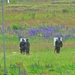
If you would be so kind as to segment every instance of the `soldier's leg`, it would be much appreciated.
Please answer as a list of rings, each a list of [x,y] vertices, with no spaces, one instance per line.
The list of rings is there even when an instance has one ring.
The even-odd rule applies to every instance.
[[[59,49],[59,54],[60,52],[60,47]]]
[[[29,50],[30,50],[28,47],[28,53],[29,55]]]
[[[25,49],[23,49],[22,53],[25,54]]]
[[[28,54],[28,50],[26,50],[26,54]]]
[[[56,46],[54,52],[54,53],[57,52]]]
[[[29,54],[30,48],[31,47],[27,47],[26,51],[27,49],[27,54]]]
[[[29,50],[27,52],[29,55]]]
[[[58,52],[58,48],[55,47],[56,54]]]
[[[20,53],[22,54],[22,49],[20,49]]]
[[[60,48],[58,48],[57,53],[60,53]]]
[[[29,54],[29,50],[27,48],[26,52],[27,56]]]
[[[27,49],[26,47],[25,52],[27,55]]]

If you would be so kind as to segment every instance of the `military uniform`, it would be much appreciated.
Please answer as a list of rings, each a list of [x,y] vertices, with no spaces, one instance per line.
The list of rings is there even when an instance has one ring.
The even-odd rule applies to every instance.
[[[25,42],[23,38],[21,43],[20,41],[20,51],[21,53],[25,52]]]
[[[29,39],[26,39],[25,46],[26,55],[27,54],[29,54],[30,48],[30,44],[28,40]]]
[[[57,53],[60,53],[60,49],[62,46],[63,45],[61,40],[60,39],[59,37],[58,39],[55,43],[55,49]]]

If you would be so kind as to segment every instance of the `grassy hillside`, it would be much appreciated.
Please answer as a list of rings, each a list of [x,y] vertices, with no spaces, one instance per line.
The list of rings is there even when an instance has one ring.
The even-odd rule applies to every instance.
[[[75,14],[75,8],[74,10],[75,4],[70,2],[71,3],[66,4],[64,3],[60,4],[62,3],[58,3],[54,2],[56,3],[48,2],[25,2],[23,3],[17,3],[11,4],[11,3],[9,4],[5,4],[5,23],[6,27],[9,26],[13,26],[11,25],[15,24],[19,23],[17,24],[32,26],[38,25],[42,24],[40,25],[46,24],[51,25],[49,24],[56,25],[62,25],[73,26],[74,28],[75,24],[75,20],[74,22],[75,18],[74,16]],[[0,26],[1,24],[1,17],[0,18]],[[0,14],[1,12],[1,6],[0,8]],[[1,16],[1,13],[0,15]]]

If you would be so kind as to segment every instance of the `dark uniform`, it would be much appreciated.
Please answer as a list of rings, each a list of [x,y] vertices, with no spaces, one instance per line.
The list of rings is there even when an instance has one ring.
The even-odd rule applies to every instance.
[[[60,39],[59,37],[57,41],[56,39],[55,45],[55,49],[58,54],[60,51],[60,49],[63,45],[61,40]]]
[[[20,41],[20,51],[21,53],[25,52],[25,42],[23,38],[21,43]]]
[[[26,39],[25,46],[26,55],[27,54],[29,54],[30,48],[30,44],[28,40],[29,39]]]

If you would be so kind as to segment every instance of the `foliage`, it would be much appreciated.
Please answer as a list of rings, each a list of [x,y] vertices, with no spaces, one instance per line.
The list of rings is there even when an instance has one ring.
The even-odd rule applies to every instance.
[[[68,4],[64,4],[68,2],[64,2],[65,0],[63,2],[56,2],[59,4],[48,2],[47,3],[43,1],[42,4],[40,0],[40,2],[32,2],[28,3],[26,2],[22,3],[18,3],[14,0],[11,0],[11,3],[5,5],[5,22],[6,26],[5,30],[7,35],[5,36],[6,38],[6,49],[7,47],[6,54],[6,62],[7,74],[10,75],[18,75],[20,70],[21,75],[27,75],[25,74],[32,75],[40,75],[38,74],[47,75],[74,75],[75,73],[75,59],[74,61],[75,53],[75,33],[75,28],[72,28],[72,24],[73,25],[75,25],[75,20],[74,22],[75,16],[74,18],[75,12],[75,8],[74,10],[75,5],[70,3]],[[19,42],[20,44],[18,37],[25,37],[29,38],[30,46],[30,55],[26,55],[22,54],[21,56],[19,49]],[[61,53],[59,54],[54,53],[53,40],[54,37],[58,36],[57,37],[62,36],[63,38],[63,44],[64,44],[61,50]],[[2,35],[0,35],[0,62],[0,75],[2,75],[4,74],[3,61],[4,55],[2,45]],[[0,26],[0,31],[1,33],[2,29]],[[2,19],[3,18],[0,18],[0,22]],[[29,1],[31,0],[27,0]],[[9,25],[9,29],[8,27]],[[69,27],[70,25],[71,27]],[[67,1],[69,0],[66,0]],[[1,10],[0,12],[1,13]],[[1,14],[0,15],[1,17]],[[66,25],[68,26],[65,26]]]
[[[14,4],[16,1],[17,0],[9,0],[11,4]]]
[[[12,27],[13,30],[17,30],[22,28],[22,25],[18,24],[13,24]]]

